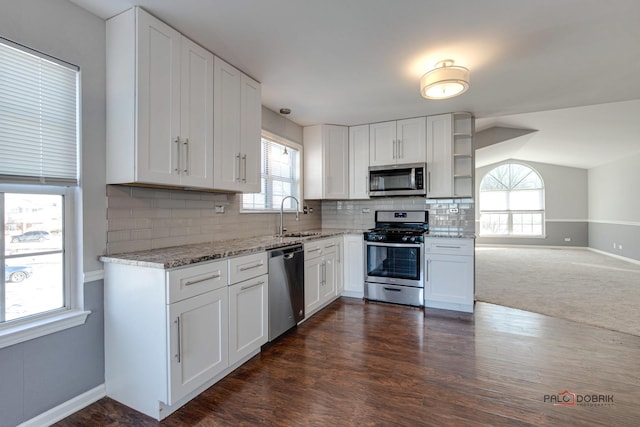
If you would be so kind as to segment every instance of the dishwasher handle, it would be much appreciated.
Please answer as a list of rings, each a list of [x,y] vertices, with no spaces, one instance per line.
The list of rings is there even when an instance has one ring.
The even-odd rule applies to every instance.
[[[303,247],[300,243],[299,244],[286,247],[274,249],[269,251],[269,257],[271,258],[280,256],[284,255],[286,259],[291,259],[296,253],[303,252]]]

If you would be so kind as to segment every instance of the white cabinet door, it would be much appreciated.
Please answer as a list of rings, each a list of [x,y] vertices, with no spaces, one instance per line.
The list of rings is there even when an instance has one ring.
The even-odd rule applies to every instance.
[[[345,235],[344,250],[344,290],[341,295],[352,297],[362,298],[364,294],[364,247],[363,236],[360,234],[350,234]]]
[[[425,289],[425,305],[428,307],[441,308],[462,311],[473,312],[474,295],[473,288],[473,257],[463,256],[455,256],[434,254],[427,257]]]
[[[232,191],[238,191],[241,186],[240,180],[241,174],[242,156],[240,144],[240,106],[241,72],[234,67],[215,56],[214,61],[214,188]]]
[[[234,364],[257,349],[268,341],[268,274],[229,286],[229,366]]]
[[[260,160],[261,162],[261,130],[262,126],[261,107],[261,84],[243,74],[241,76],[241,117],[240,121],[241,125],[240,136],[242,157],[241,155],[242,165],[241,190],[246,193],[261,192]]]
[[[181,139],[180,143],[179,172],[181,185],[208,188],[213,188],[213,54],[188,39],[182,37],[181,82],[181,105],[180,118],[181,128],[180,135]]]
[[[349,199],[368,199],[369,178],[368,174],[369,160],[369,125],[349,127]]]
[[[260,191],[261,97],[261,85],[218,57],[214,57],[214,185],[216,189],[240,192],[256,192]]]
[[[451,114],[445,114],[441,115],[427,117],[427,197],[432,198],[447,198],[453,196],[453,170],[452,135],[452,119]]]
[[[349,196],[349,186],[348,163],[349,159],[348,132],[348,128],[341,126],[326,126],[323,141],[323,158],[325,185],[324,199],[347,199]]]
[[[422,163],[426,161],[426,121],[425,117],[414,118],[397,121],[396,127],[397,151],[397,164]]]
[[[168,343],[169,365],[169,404],[173,404],[224,370],[228,365],[228,292],[226,288],[222,288],[168,305],[167,314],[169,337]]]
[[[138,8],[137,11],[137,131],[137,181],[149,183],[173,185],[180,184],[179,165],[180,104],[181,35],[177,31]],[[126,138],[134,145],[133,139],[135,130],[131,129],[131,134]],[[113,82],[110,88],[115,91],[117,82]],[[117,71],[134,73],[136,69]],[[134,42],[133,34],[129,43]],[[114,162],[110,167],[117,167]],[[109,76],[114,79],[119,76]],[[131,91],[136,91],[132,86]]]
[[[338,265],[337,252],[332,251],[324,256],[324,259],[322,265],[322,279],[320,289],[320,297],[321,305],[324,305],[335,298],[338,284]]]
[[[349,190],[349,168],[348,128],[343,126],[323,125],[316,125],[303,128],[304,150],[304,195],[306,199],[347,199]]]
[[[396,163],[396,155],[397,151],[396,147],[397,143],[396,138],[396,121],[390,121],[388,122],[374,123],[370,125],[370,129],[369,162],[370,166],[378,166],[391,165]]]
[[[308,260],[305,257],[304,268],[304,287],[305,293],[304,297],[305,301],[305,314],[307,318],[321,306],[321,289],[323,270],[323,257],[318,257]]]

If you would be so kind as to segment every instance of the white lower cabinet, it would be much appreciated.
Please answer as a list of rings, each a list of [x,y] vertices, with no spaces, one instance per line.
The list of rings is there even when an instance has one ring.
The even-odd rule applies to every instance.
[[[104,309],[105,313],[105,383],[107,396],[158,420],[163,419],[257,353],[268,338],[268,281],[266,252],[196,264],[169,270],[116,263],[105,263]]]
[[[229,286],[229,364],[233,365],[259,348],[268,341],[268,274],[260,276]]]
[[[305,282],[305,317],[308,318],[317,311],[334,300],[341,294],[343,286],[342,259],[341,255],[343,251],[342,237],[317,240],[304,244],[305,252],[304,274]]]
[[[346,234],[344,237],[344,253],[343,257],[344,263],[344,289],[341,296],[360,298],[364,297],[364,246],[362,234]]]
[[[227,288],[221,288],[204,294],[168,305],[168,318],[169,324],[167,328],[170,332],[170,364],[169,369],[170,373],[168,405],[175,403],[221,372],[228,366]]]
[[[425,244],[426,261],[425,266],[425,306],[429,308],[438,308],[472,313],[474,309],[474,239],[442,238],[427,238]]]

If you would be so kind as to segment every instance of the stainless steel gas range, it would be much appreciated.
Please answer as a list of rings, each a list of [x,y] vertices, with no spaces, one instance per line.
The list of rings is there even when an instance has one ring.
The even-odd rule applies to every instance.
[[[428,230],[428,211],[376,211],[375,216],[376,223],[374,228],[364,233],[365,257],[365,278],[364,295],[365,299],[415,306],[424,306],[424,237]]]

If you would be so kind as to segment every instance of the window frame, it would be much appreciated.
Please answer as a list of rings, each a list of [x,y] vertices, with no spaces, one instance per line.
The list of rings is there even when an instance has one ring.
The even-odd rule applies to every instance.
[[[77,326],[84,324],[90,311],[84,309],[84,294],[82,238],[82,189],[81,185],[82,167],[82,89],[82,74],[79,67],[7,39],[0,37],[0,42],[24,52],[75,70],[77,74],[76,85],[76,157],[77,175],[75,183],[62,183],[55,179],[46,179],[24,182],[20,179],[13,180],[11,176],[5,176],[0,184],[0,191],[6,193],[43,194],[62,195],[64,199],[63,225],[64,229],[63,243],[64,277],[63,281],[64,293],[64,307],[0,323],[0,349]],[[5,245],[3,237],[0,247],[3,259],[5,256]],[[5,207],[1,205],[2,217],[0,221],[4,225]]]
[[[260,152],[260,156],[262,156],[262,139],[267,139],[295,150],[298,152],[299,161],[298,190],[299,197],[298,212],[302,212],[303,208],[303,191],[304,187],[303,182],[304,173],[303,150],[303,145],[263,129],[261,132]],[[244,207],[243,197],[241,195],[239,202],[239,213],[256,214],[271,214],[280,212],[280,208],[276,207],[269,209],[265,208],[259,209],[248,209]],[[296,212],[295,207],[289,208],[284,207],[284,212]],[[262,182],[262,174],[260,174],[260,179]],[[262,157],[259,163],[262,164]]]
[[[478,190],[479,229],[478,233],[480,237],[498,238],[503,238],[507,239],[512,238],[523,239],[521,238],[542,239],[546,238],[546,209],[545,205],[546,193],[546,188],[541,174],[534,168],[528,164],[514,161],[510,161],[495,166],[485,173],[480,182]],[[518,189],[522,191],[530,190],[535,191],[541,191],[541,199],[542,209],[533,209],[525,210],[519,209],[515,210],[482,210],[481,205],[481,200],[483,192],[491,192],[481,190],[483,180],[488,177],[491,172],[500,167],[509,165],[517,165],[522,166],[530,170],[537,175],[541,183],[541,187],[534,189]],[[513,227],[513,214],[541,214],[541,233],[533,235],[527,234],[514,234]],[[483,213],[488,214],[507,214],[507,234],[482,233],[482,217]],[[509,189],[507,195],[509,198],[509,193],[515,189]]]

